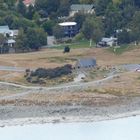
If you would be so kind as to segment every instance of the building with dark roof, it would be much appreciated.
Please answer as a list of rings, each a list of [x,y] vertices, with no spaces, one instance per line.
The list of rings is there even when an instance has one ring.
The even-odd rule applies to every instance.
[[[62,22],[64,23],[59,23],[59,27],[60,25],[63,29],[65,37],[71,37],[69,38],[73,37],[78,33],[77,24],[76,22]]]
[[[92,4],[72,4],[70,8],[70,16],[74,16],[74,15],[79,12],[83,12],[89,14],[95,13],[94,12],[94,5]]]
[[[75,65],[75,69],[88,68],[92,68],[96,66],[96,59],[94,58],[82,58],[84,59],[79,59],[76,63]]]

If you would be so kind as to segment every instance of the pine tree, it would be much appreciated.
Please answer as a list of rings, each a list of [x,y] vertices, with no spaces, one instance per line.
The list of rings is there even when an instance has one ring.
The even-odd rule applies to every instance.
[[[25,16],[26,12],[26,7],[23,2],[22,0],[19,0],[17,7],[17,11],[22,15]]]

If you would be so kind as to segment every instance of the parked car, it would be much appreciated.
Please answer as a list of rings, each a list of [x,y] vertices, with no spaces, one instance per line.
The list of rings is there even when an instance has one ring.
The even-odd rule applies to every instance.
[[[137,67],[136,72],[140,72],[140,68],[138,68]]]

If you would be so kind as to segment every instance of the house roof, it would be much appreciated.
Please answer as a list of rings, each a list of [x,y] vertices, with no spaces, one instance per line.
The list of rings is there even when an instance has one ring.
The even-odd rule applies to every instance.
[[[60,26],[73,26],[78,24],[75,22],[62,22],[64,23],[59,23]]]
[[[26,6],[30,5],[34,5],[35,1],[36,0],[24,0],[23,2]]]
[[[8,39],[7,42],[8,44],[12,44],[16,42],[14,39]]]
[[[76,62],[76,66],[83,67],[95,66],[96,64],[96,59],[94,58],[82,58],[84,59],[79,59],[77,63]]]
[[[95,7],[94,6],[93,4],[72,4],[71,6],[71,10],[74,11],[78,11],[76,10],[80,11],[85,10],[83,11],[91,10]]]
[[[9,30],[9,29],[8,25],[3,25],[5,26],[0,26],[0,31],[1,29],[5,29]]]
[[[10,31],[9,27],[7,25],[5,26],[0,26],[0,34],[9,33]]]
[[[107,42],[116,41],[118,39],[113,37],[108,38],[104,38],[106,37],[102,38],[102,42]]]

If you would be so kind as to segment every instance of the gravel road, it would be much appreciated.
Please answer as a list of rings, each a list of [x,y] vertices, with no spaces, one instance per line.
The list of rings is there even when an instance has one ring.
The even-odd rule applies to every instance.
[[[0,66],[0,71],[4,71],[17,72],[25,72],[25,68],[16,67],[10,66]]]

